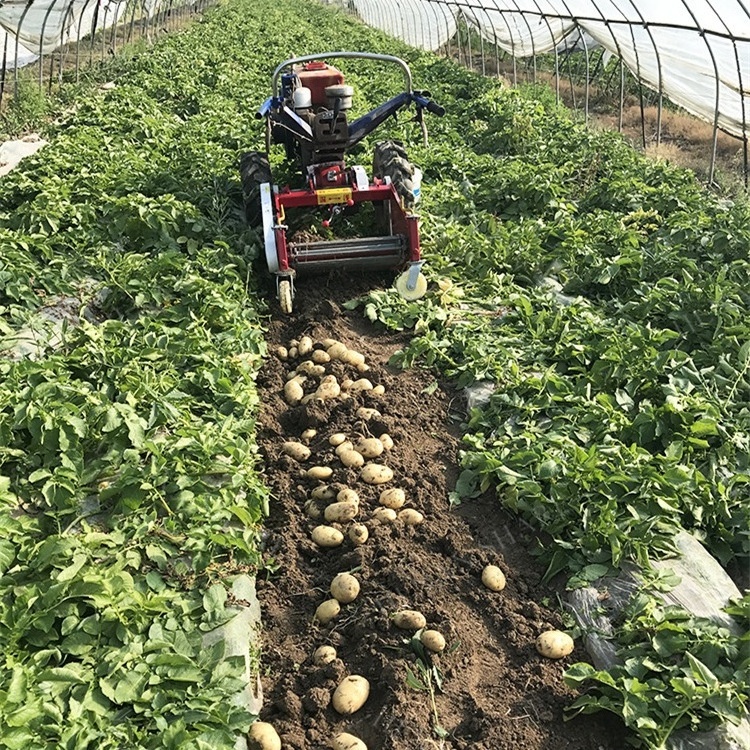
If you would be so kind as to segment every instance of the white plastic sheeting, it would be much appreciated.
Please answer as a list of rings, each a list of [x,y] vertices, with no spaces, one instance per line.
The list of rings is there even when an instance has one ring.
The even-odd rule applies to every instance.
[[[622,61],[638,79],[695,115],[736,136],[745,137],[750,101],[750,3],[739,0],[565,0],[350,0],[350,4],[366,22],[419,47],[435,50],[444,45],[454,35],[459,15],[488,41],[516,57],[528,57],[553,51],[570,35],[585,34]]]

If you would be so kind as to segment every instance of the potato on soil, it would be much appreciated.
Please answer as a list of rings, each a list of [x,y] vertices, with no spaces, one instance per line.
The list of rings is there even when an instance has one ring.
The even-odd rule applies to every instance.
[[[312,453],[308,447],[301,443],[293,441],[288,441],[283,443],[282,450],[285,454],[300,462],[306,461]]]
[[[272,725],[266,722],[256,721],[251,726],[248,735],[248,740],[249,750],[281,750],[282,745],[278,734]]]
[[[424,630],[421,634],[420,639],[425,648],[435,653],[441,653],[446,648],[446,642],[444,637],[439,631],[433,630]]]
[[[383,491],[379,497],[379,503],[386,508],[391,508],[397,510],[403,507],[406,501],[406,498],[404,490],[400,488],[391,488]]]
[[[366,438],[361,440],[356,444],[355,449],[366,458],[377,458],[383,453],[384,447],[381,441],[377,438]]]
[[[488,565],[483,570],[481,579],[483,584],[492,591],[497,592],[502,591],[506,585],[506,578],[504,573],[499,567],[492,565]]]
[[[343,543],[344,538],[343,533],[336,528],[324,525],[319,525],[314,528],[311,534],[311,537],[314,543],[321,547],[327,548],[331,548],[339,546]]]
[[[340,356],[340,360],[346,364],[353,365],[351,366],[357,367],[365,363],[365,356],[361,353],[355,350],[349,349]]]
[[[302,432],[301,437],[302,441],[308,442],[314,438],[317,434],[317,430],[310,428]]]
[[[398,518],[407,526],[416,526],[420,524],[424,521],[424,517],[422,513],[412,508],[402,509],[398,514]]]
[[[297,346],[292,345],[288,350],[288,355],[289,359],[296,359],[298,356],[298,351]]]
[[[332,346],[340,342],[332,338],[325,338],[320,341],[320,345],[326,350]]]
[[[413,610],[403,610],[394,614],[392,618],[395,626],[401,629],[415,631],[426,627],[426,619],[421,612]]]
[[[306,375],[319,377],[325,373],[325,369],[309,360],[307,360],[297,365],[296,371]]]
[[[373,463],[368,463],[361,469],[360,477],[365,483],[375,485],[387,483],[393,479],[393,470],[389,467],[381,464]]]
[[[284,398],[289,405],[295,405],[299,403],[304,396],[304,390],[298,379],[292,379],[285,384],[284,389]]]
[[[336,599],[329,599],[320,604],[316,610],[315,615],[315,619],[322,624],[325,625],[332,621],[339,614],[341,609],[340,604]]]
[[[329,437],[329,444],[335,447],[337,447],[343,443],[347,440],[347,436],[343,433],[335,433]]]
[[[369,680],[359,675],[350,675],[343,680],[334,691],[332,699],[333,708],[340,714],[345,715],[350,715],[361,709],[369,696],[370,688]]]
[[[372,514],[372,518],[384,524],[393,523],[397,518],[397,514],[394,509],[381,507],[376,509]]]
[[[354,381],[348,378],[342,380],[341,385],[342,392],[346,392],[350,391]]]
[[[343,343],[337,342],[327,349],[327,353],[331,360],[340,360],[344,354],[348,351],[347,347]]]
[[[306,356],[312,352],[313,347],[313,343],[311,338],[307,336],[303,336],[300,340],[298,346],[298,352],[300,356]]]
[[[351,441],[346,440],[338,445],[335,450],[336,455],[339,456],[344,452],[353,450],[353,445]]]
[[[326,507],[324,513],[325,520],[329,522],[340,523],[345,523],[354,519],[358,512],[358,505],[347,502],[336,502]]]
[[[377,384],[379,385],[374,386],[372,390],[372,394],[374,395],[381,396],[385,394],[385,387],[381,384]]]
[[[330,663],[337,658],[337,653],[335,647],[324,645],[317,648],[313,655],[313,662],[315,665],[320,667]]]
[[[368,421],[382,416],[380,412],[377,409],[365,407],[361,407],[357,410],[356,415],[357,417],[363,420]]]
[[[328,746],[331,750],[368,750],[366,744],[355,736],[345,732],[339,734],[331,740],[329,741]]]
[[[336,491],[328,485],[323,485],[313,489],[311,493],[312,498],[329,502],[336,498]]]
[[[361,454],[352,449],[353,450],[343,451],[339,454],[339,459],[344,466],[348,468],[361,468],[364,466],[365,460]]]
[[[283,346],[279,346],[276,350],[276,353],[279,359],[284,360],[288,358],[289,354],[287,348]]]
[[[330,478],[333,474],[333,470],[331,467],[323,466],[314,466],[307,470],[306,475],[308,478],[316,480],[325,480]]]
[[[323,365],[330,362],[330,356],[325,351],[321,350],[316,350],[312,352],[311,358],[314,363],[319,365]]]
[[[353,392],[369,391],[373,389],[373,385],[371,381],[365,378],[361,378],[353,382],[349,389]]]
[[[323,518],[324,514],[324,506],[323,508],[324,501],[313,499],[305,501],[304,508],[305,512],[310,519],[317,520]]]
[[[383,446],[386,451],[391,450],[394,446],[393,440],[389,434],[385,433],[380,436],[379,439],[383,445]]]
[[[357,505],[359,504],[360,500],[359,494],[354,490],[349,488],[345,488],[338,492],[336,496],[337,502],[346,503],[351,503]]]
[[[355,600],[359,594],[360,590],[360,584],[356,577],[348,573],[339,573],[334,578],[330,586],[330,592],[333,597],[342,604],[346,604]]]
[[[536,639],[536,649],[543,657],[554,659],[559,659],[569,655],[574,649],[574,641],[567,633],[557,630],[551,630],[543,633]]]
[[[369,532],[366,526],[360,523],[351,525],[348,531],[348,537],[356,546],[360,546],[366,543],[369,537]]]

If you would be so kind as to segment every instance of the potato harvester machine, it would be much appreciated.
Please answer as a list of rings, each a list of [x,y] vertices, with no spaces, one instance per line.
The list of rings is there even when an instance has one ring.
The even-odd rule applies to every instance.
[[[413,91],[411,70],[402,59],[389,55],[341,51],[291,58],[279,64],[272,75],[272,93],[255,115],[266,122],[266,152],[247,152],[241,156],[240,169],[247,220],[261,231],[268,269],[276,278],[277,293],[283,313],[292,312],[297,274],[343,268],[391,268],[403,271],[396,281],[397,290],[407,299],[417,299],[425,293],[427,284],[422,272],[418,220],[414,210],[422,174],[410,163],[402,143],[391,139],[375,145],[371,175],[362,165],[346,166],[346,153],[402,109],[413,105],[426,142],[424,110],[441,117],[446,111],[432,100],[429,91]],[[398,66],[404,75],[404,90],[355,121],[348,122],[354,91],[345,81],[342,73],[328,61],[338,58],[352,58],[384,62]],[[374,204],[372,236],[321,240],[315,233],[307,232],[287,237],[286,213],[299,208],[319,211],[323,228],[333,227],[339,215],[353,213],[367,203]],[[285,146],[286,158],[300,168],[302,188],[281,187],[273,181],[269,158],[272,143]]]

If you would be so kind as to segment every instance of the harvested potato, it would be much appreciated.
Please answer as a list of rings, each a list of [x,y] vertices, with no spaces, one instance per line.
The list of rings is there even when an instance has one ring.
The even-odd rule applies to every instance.
[[[300,356],[306,356],[312,352],[313,347],[313,343],[312,339],[308,336],[303,336],[300,340],[298,346],[298,352]]]
[[[492,565],[488,565],[483,570],[481,579],[483,584],[492,591],[497,592],[502,591],[506,585],[506,578],[503,572],[499,567]]]
[[[347,452],[353,450],[353,445],[351,441],[346,440],[338,445],[335,450],[336,455],[340,457],[341,453]]]
[[[325,372],[325,369],[309,360],[307,360],[297,365],[296,372],[311,376],[319,376]]]
[[[298,356],[298,350],[296,346],[290,346],[288,353],[289,359],[296,359]]]
[[[323,625],[325,625],[337,617],[341,609],[339,602],[335,599],[329,599],[320,604],[317,608],[315,614],[315,619]]]
[[[314,438],[317,434],[317,430],[310,428],[302,432],[301,437],[302,441],[308,442]]]
[[[395,626],[401,629],[415,631],[426,627],[426,619],[421,612],[413,610],[403,610],[395,613],[392,617]]]
[[[356,368],[358,372],[363,373],[367,372],[371,369],[370,366],[365,363],[363,363],[358,365],[357,364]]]
[[[322,518],[324,514],[324,509],[321,505],[321,500],[311,499],[305,502],[304,509],[307,516],[314,520],[318,520]]]
[[[384,433],[379,438],[383,446],[386,451],[393,449],[394,444],[393,440],[389,434]]]
[[[358,392],[371,390],[373,389],[373,385],[370,380],[364,378],[360,378],[352,383],[350,390],[353,392]]]
[[[320,345],[326,350],[332,346],[338,343],[340,343],[336,340],[331,338],[325,338],[320,341]]]
[[[329,522],[341,523],[345,523],[355,518],[358,512],[358,505],[347,502],[336,502],[326,507],[324,513],[325,520]]]
[[[319,525],[314,528],[311,534],[312,539],[314,543],[321,547],[328,548],[336,547],[341,545],[344,538],[343,533],[336,528],[324,525]]]
[[[251,726],[248,735],[248,742],[249,750],[281,750],[282,744],[278,734],[272,725],[266,722],[256,721]]]
[[[311,493],[312,498],[328,502],[334,500],[336,497],[336,491],[328,485],[322,485],[313,489]]]
[[[381,441],[377,438],[366,438],[359,441],[354,448],[366,458],[377,458],[383,453],[384,447]]]
[[[368,463],[361,469],[360,477],[365,483],[374,485],[386,483],[393,479],[393,470],[389,467],[381,464],[373,463]]]
[[[339,459],[344,466],[348,468],[361,468],[364,466],[365,460],[361,454],[354,450],[349,450],[347,451],[342,451],[339,455]]]
[[[406,496],[404,490],[400,488],[391,488],[382,491],[379,497],[379,503],[386,508],[391,508],[397,510],[403,507],[406,501]]]
[[[366,421],[380,417],[381,413],[377,409],[365,407],[360,407],[356,413],[357,417]]]
[[[317,666],[324,666],[334,661],[337,657],[337,653],[335,647],[324,645],[317,648],[313,656],[313,663]]]
[[[551,630],[543,633],[536,639],[536,648],[539,653],[547,658],[559,659],[569,655],[574,649],[574,641],[567,633],[557,630]]]
[[[365,356],[361,353],[357,351],[349,349],[340,356],[340,360],[345,363],[356,367],[365,363]]]
[[[348,351],[345,345],[339,342],[337,342],[327,349],[327,353],[331,360],[340,360],[342,356]]]
[[[331,400],[336,398],[340,395],[341,391],[340,387],[335,376],[331,375],[324,377],[313,396],[317,399],[324,400]]]
[[[346,503],[351,503],[357,505],[359,504],[360,500],[359,494],[353,489],[345,488],[339,492],[336,496],[337,502]]]
[[[279,346],[276,350],[276,353],[280,360],[284,360],[288,359],[289,354],[287,348],[283,346]]]
[[[289,405],[296,405],[301,401],[305,394],[302,386],[297,378],[295,378],[287,382],[284,387],[284,398]]]
[[[307,470],[306,475],[308,478],[316,480],[325,480],[330,478],[333,474],[333,470],[331,467],[323,466],[314,466]]]
[[[341,383],[341,386],[342,392],[348,392],[351,388],[353,384],[353,380],[346,378],[348,379],[344,379]]]
[[[286,376],[285,380],[287,381],[295,379],[301,378],[301,376],[298,376],[297,370],[293,368]]]
[[[306,461],[312,453],[308,447],[301,443],[293,441],[288,441],[283,443],[282,448],[283,453],[300,462]]]
[[[335,447],[339,446],[347,440],[347,436],[343,433],[335,433],[329,437],[329,444]]]
[[[369,537],[369,532],[365,524],[357,523],[349,527],[348,534],[349,538],[356,546],[360,546],[366,543],[366,542]]]
[[[397,516],[396,511],[390,508],[384,508],[382,507],[375,510],[372,515],[373,519],[385,524],[388,523],[392,523],[396,520]]]
[[[381,396],[385,394],[385,387],[381,384],[377,384],[379,385],[374,386],[372,390],[372,394],[375,395]]]
[[[444,636],[439,631],[433,630],[424,630],[421,634],[420,639],[425,648],[435,653],[441,653],[446,648],[446,642]]]
[[[330,586],[330,592],[333,597],[342,604],[346,604],[355,600],[359,594],[360,590],[360,584],[356,577],[348,573],[339,573],[334,578]]]
[[[290,340],[289,345],[290,349],[292,347],[296,348],[297,346],[298,348],[299,342],[298,340],[293,338],[293,339]]]
[[[398,518],[407,526],[415,526],[420,524],[424,521],[424,517],[422,513],[412,508],[402,509],[398,514]]]
[[[328,746],[331,750],[368,750],[366,744],[355,736],[345,732],[339,734],[331,740],[329,741]]]
[[[323,365],[330,362],[330,356],[325,351],[321,350],[316,350],[312,352],[311,358],[314,363],[319,365]]]
[[[370,688],[369,682],[366,678],[359,675],[350,675],[343,680],[334,691],[332,699],[333,708],[340,714],[345,715],[350,715],[361,709],[369,696]]]
[[[314,394],[308,394],[303,397],[300,403],[303,405],[305,405],[312,401],[314,397]]]

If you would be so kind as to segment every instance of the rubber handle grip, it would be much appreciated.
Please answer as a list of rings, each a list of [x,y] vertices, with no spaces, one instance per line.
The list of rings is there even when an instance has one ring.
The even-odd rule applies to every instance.
[[[433,101],[431,101],[427,104],[426,108],[429,112],[439,117],[443,117],[447,111],[443,106],[439,105]]]

